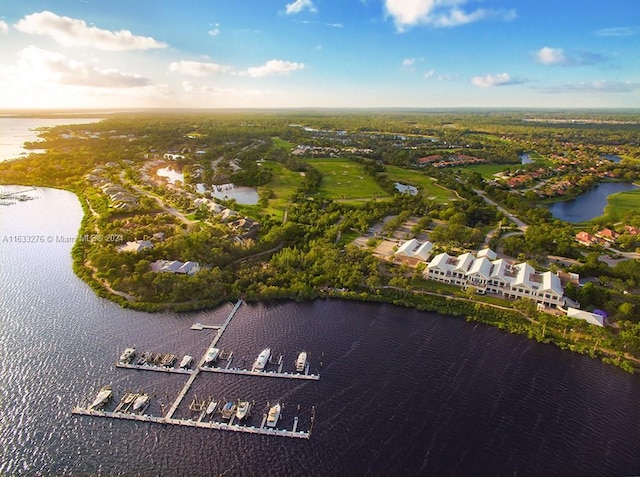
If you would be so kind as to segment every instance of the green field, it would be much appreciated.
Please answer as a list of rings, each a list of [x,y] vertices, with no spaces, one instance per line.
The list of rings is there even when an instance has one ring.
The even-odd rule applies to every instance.
[[[379,197],[388,197],[388,195],[383,189],[379,187],[371,177],[366,174],[362,165],[345,159],[309,159],[307,162],[321,173],[323,178],[320,188],[320,193],[325,196],[331,199],[353,200],[374,198]]]
[[[593,220],[599,220],[605,219],[609,222],[616,222],[620,221],[624,218],[625,214],[631,211],[636,211],[640,210],[640,189],[610,195],[608,198],[608,202],[603,215]]]
[[[275,147],[282,148],[286,150],[287,152],[291,152],[294,148],[295,147],[293,143],[281,139],[281,138],[277,137],[273,137],[271,138]]]
[[[424,172],[409,169],[405,169],[400,167],[387,165],[385,167],[386,171],[385,175],[388,180],[418,187],[423,197],[432,198],[438,202],[447,202],[456,198],[455,193],[439,185],[436,180],[428,176]]]
[[[477,172],[481,174],[484,179],[495,179],[494,174],[498,173],[510,168],[518,166],[513,164],[477,164],[459,168],[462,170]]]
[[[269,205],[264,211],[270,213],[278,217],[282,217],[290,201],[289,199],[300,185],[302,181],[302,175],[298,172],[291,171],[287,169],[280,163],[273,161],[265,161],[262,167],[269,167],[273,172],[273,177],[268,186],[273,190],[275,197],[269,200]]]

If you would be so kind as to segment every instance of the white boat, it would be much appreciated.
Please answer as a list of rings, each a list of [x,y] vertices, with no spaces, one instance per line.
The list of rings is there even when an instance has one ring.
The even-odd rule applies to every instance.
[[[281,405],[278,403],[270,408],[268,414],[266,424],[269,427],[275,427],[279,419],[281,411]]]
[[[204,363],[207,364],[211,364],[215,362],[218,358],[220,354],[220,349],[214,347],[210,347],[205,355],[205,359]]]
[[[247,401],[239,401],[236,410],[236,417],[239,421],[244,419],[248,416],[250,409],[250,403]]]
[[[150,399],[149,395],[145,393],[143,393],[138,396],[134,402],[133,407],[133,412],[138,411],[142,412],[148,403]]]
[[[136,352],[135,348],[126,348],[120,357],[120,362],[128,364],[132,360],[136,353]]]
[[[111,399],[112,395],[112,391],[111,386],[103,386],[97,394],[94,400],[88,409],[99,409],[107,403]]]
[[[271,353],[270,348],[265,348],[265,349],[261,351],[261,352],[254,363],[252,369],[252,371],[260,371],[264,370]]]
[[[185,369],[189,368],[193,360],[193,357],[189,355],[185,355],[182,359],[179,367]]]
[[[299,372],[303,372],[305,369],[306,364],[307,360],[307,355],[306,351],[301,351],[303,352],[300,352],[296,361],[296,371]]]
[[[208,406],[206,410],[206,414],[209,415],[213,414],[215,411],[218,405],[218,402],[216,401],[211,401]]]

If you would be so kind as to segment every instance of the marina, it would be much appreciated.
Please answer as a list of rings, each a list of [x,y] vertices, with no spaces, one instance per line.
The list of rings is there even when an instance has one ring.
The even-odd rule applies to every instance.
[[[126,348],[116,363],[117,368],[180,374],[190,376],[163,417],[144,414],[151,402],[151,397],[145,392],[126,392],[113,411],[104,409],[105,403],[113,397],[111,387],[103,387],[90,404],[79,405],[72,409],[72,414],[78,415],[119,419],[247,433],[296,438],[309,439],[315,418],[315,408],[312,408],[311,421],[309,430],[298,430],[299,416],[294,416],[292,430],[277,428],[281,411],[284,406],[278,403],[270,407],[267,402],[268,412],[263,413],[260,426],[240,424],[248,419],[255,404],[248,401],[219,401],[194,398],[189,405],[189,410],[199,415],[197,419],[182,419],[173,417],[201,371],[249,376],[258,376],[295,379],[319,380],[319,374],[309,374],[309,364],[304,353],[304,373],[283,372],[283,355],[278,356],[277,371],[266,370],[272,356],[269,348],[265,348],[258,357],[251,370],[230,368],[233,358],[233,352],[226,353],[216,347],[224,332],[242,304],[242,300],[238,300],[222,325],[204,325],[197,323],[190,328],[195,330],[216,329],[217,333],[197,364],[194,369],[190,369],[193,357],[186,354],[176,368],[177,355],[171,353],[161,354],[145,352],[138,357],[135,347]],[[205,364],[214,364],[219,361],[226,361],[225,367],[213,366],[205,366]],[[296,362],[296,368],[300,370],[302,352]],[[214,420],[217,412],[221,415],[222,422]],[[108,400],[105,396],[108,388]]]

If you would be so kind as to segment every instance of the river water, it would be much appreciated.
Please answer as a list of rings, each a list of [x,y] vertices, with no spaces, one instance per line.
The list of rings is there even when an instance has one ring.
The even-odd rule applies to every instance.
[[[191,331],[191,323],[222,323],[233,305],[202,312],[149,314],[125,310],[97,296],[71,272],[70,244],[63,238],[75,236],[81,217],[81,208],[74,194],[43,188],[32,193],[40,199],[0,207],[0,475],[284,475],[288,476],[329,475],[628,475],[640,473],[640,378],[599,362],[462,320],[386,305],[327,300],[249,304],[242,305],[218,345],[233,350],[238,359],[252,360],[267,345],[293,362],[296,350],[308,350],[314,371],[320,371],[321,381],[299,381],[200,373],[186,402],[194,396],[245,397],[259,404],[285,402],[282,424],[290,427],[295,413],[308,428],[311,405],[317,416],[310,441],[72,415],[70,410],[80,401],[94,395],[100,385],[111,383],[118,398],[127,390],[146,390],[154,396],[148,412],[159,416],[185,381],[185,376],[119,369],[113,364],[124,348],[133,344],[140,350],[201,356],[214,335],[214,330]],[[185,404],[178,411],[178,417],[190,416]],[[41,237],[29,244],[15,237]]]
[[[572,223],[577,223],[587,221],[603,215],[609,195],[632,190],[639,188],[631,183],[599,183],[593,188],[571,200],[565,201],[555,202],[547,206],[554,217]]]

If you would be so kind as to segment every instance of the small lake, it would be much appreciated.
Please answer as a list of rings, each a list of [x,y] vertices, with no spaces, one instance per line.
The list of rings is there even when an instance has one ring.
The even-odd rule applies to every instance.
[[[601,158],[609,160],[615,163],[620,163],[622,160],[622,158],[616,155],[606,154],[607,155],[602,155]]]
[[[534,163],[534,161],[527,152],[519,155],[520,161],[521,159],[521,164],[525,165],[526,164],[530,164]]]
[[[418,190],[416,187],[400,183],[395,183],[395,187],[400,193],[404,193],[416,196],[418,194]]]
[[[163,177],[167,179],[169,183],[174,184],[178,181],[184,183],[184,174],[179,172],[175,170],[171,167],[165,167],[157,170],[156,174],[160,177]]]
[[[600,183],[595,187],[571,200],[558,202],[548,205],[549,209],[555,218],[573,223],[583,222],[593,219],[602,215],[607,204],[608,196],[617,193],[638,189],[636,185],[629,183]]]
[[[209,189],[211,192],[213,197],[225,200],[235,199],[239,204],[254,205],[258,203],[259,197],[256,189],[249,187],[241,186],[237,186],[231,183],[226,184],[212,185]]]

